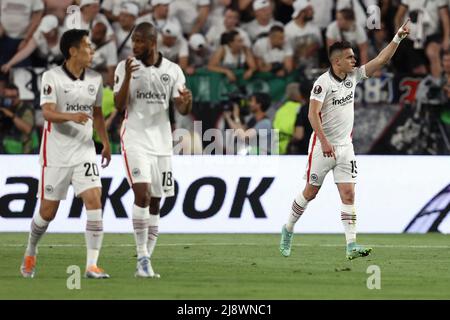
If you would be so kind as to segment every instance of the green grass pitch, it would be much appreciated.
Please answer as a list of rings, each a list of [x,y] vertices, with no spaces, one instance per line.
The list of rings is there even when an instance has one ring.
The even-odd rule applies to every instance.
[[[111,279],[95,280],[82,278],[80,290],[69,290],[66,284],[69,276],[66,272],[68,265],[78,265],[84,273],[85,256],[84,234],[46,234],[40,244],[36,277],[32,279],[22,279],[19,269],[27,237],[26,233],[1,233],[0,238],[0,299],[423,299],[450,299],[450,236],[438,234],[418,235],[358,235],[358,242],[373,246],[372,256],[349,261],[345,259],[343,235],[295,234],[292,256],[284,259],[278,252],[279,234],[245,234],[161,234],[152,261],[155,270],[162,274],[160,279],[134,279],[135,259],[134,239],[132,234],[105,234],[104,247],[101,253],[99,264],[111,275]],[[366,284],[368,278],[367,267],[377,265],[381,271],[381,289],[368,289]]]

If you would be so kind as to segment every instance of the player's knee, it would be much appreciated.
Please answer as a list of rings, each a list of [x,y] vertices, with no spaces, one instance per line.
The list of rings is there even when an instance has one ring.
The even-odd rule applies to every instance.
[[[428,58],[433,60],[438,59],[439,59],[440,46],[439,45],[435,43],[431,43],[426,49],[426,54]]]
[[[311,201],[316,198],[318,191],[318,189],[305,189],[303,193],[304,198],[308,201]]]
[[[155,215],[159,214],[160,208],[160,202],[161,198],[151,198],[150,203],[150,213],[154,215]]]
[[[341,193],[341,199],[344,204],[353,204],[354,202],[355,194],[353,190],[346,190]]]
[[[151,201],[150,193],[143,191],[140,192],[136,192],[135,195],[135,204],[140,207],[144,208],[149,206]]]

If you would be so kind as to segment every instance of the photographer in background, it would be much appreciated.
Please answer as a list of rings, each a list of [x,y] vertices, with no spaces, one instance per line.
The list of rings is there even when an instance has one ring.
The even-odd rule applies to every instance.
[[[256,137],[256,149],[251,144],[247,150],[247,154],[256,155],[266,155],[272,153],[271,134],[272,127],[270,119],[267,117],[266,112],[269,108],[271,104],[271,100],[269,95],[265,93],[253,93],[249,98],[249,108],[251,116],[245,124],[242,124],[240,108],[237,104],[234,104],[233,111],[225,111],[224,114],[225,119],[229,127],[234,130],[237,138],[243,140],[255,141]]]
[[[2,139],[0,142],[0,149],[1,153],[24,153],[26,154],[35,152],[32,139],[35,119],[33,106],[22,102],[19,98],[19,89],[13,84],[7,84],[4,89],[3,93],[0,97],[0,135]]]

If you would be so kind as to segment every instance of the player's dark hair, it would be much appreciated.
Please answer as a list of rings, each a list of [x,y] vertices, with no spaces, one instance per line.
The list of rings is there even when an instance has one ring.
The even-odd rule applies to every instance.
[[[355,21],[355,14],[353,10],[354,9],[349,8],[345,8],[338,11],[338,12],[342,14],[343,18],[348,21]]]
[[[271,100],[270,96],[266,93],[260,92],[256,92],[251,95],[251,97],[254,97],[257,103],[261,105],[261,108],[264,112],[268,110],[271,104]]]
[[[82,40],[84,36],[89,36],[89,34],[88,30],[73,29],[67,30],[69,31],[64,32],[61,38],[60,43],[60,50],[66,60],[70,59],[70,48],[74,47],[79,48]]]
[[[269,34],[271,34],[275,32],[284,32],[284,28],[282,26],[278,25],[273,25],[270,29]]]
[[[331,45],[329,49],[329,58],[331,58],[332,54],[335,52],[341,51],[343,50],[352,48],[351,43],[347,41],[338,41]]]
[[[134,30],[134,33],[138,32],[143,34],[145,36],[144,37],[153,42],[156,42],[157,40],[157,31],[153,24],[152,24],[148,22],[142,22],[137,25]]]

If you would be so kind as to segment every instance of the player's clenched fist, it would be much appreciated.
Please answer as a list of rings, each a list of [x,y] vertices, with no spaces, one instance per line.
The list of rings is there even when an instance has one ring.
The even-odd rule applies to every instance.
[[[90,119],[92,119],[92,117],[87,114],[82,112],[78,112],[71,115],[71,120],[77,123],[85,125],[84,124]]]
[[[127,59],[125,65],[125,76],[127,80],[130,80],[131,78],[132,73],[139,69],[139,65],[137,64],[132,64],[133,62],[133,57],[132,59],[131,57]]]

